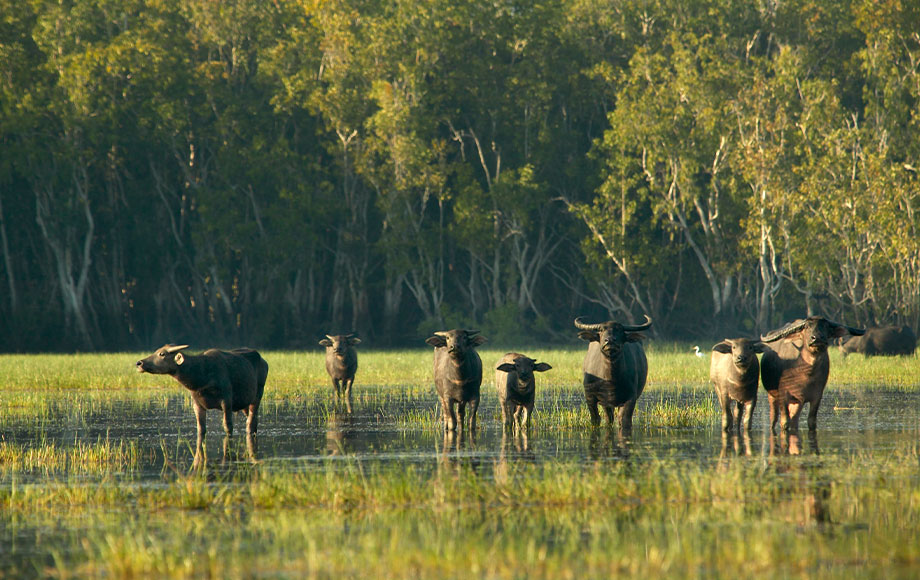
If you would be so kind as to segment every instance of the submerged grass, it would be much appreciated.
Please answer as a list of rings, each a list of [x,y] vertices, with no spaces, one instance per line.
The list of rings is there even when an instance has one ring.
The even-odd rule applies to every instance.
[[[41,528],[63,509],[72,515],[54,520],[75,550],[64,550],[53,567],[43,572],[52,576],[125,575],[250,577],[256,575],[399,577],[413,576],[562,577],[616,573],[651,573],[682,577],[735,575],[739,569],[755,574],[832,576],[883,572],[897,578],[920,563],[920,506],[916,449],[901,449],[881,459],[871,454],[831,457],[734,458],[713,464],[648,458],[614,461],[538,463],[497,461],[484,467],[447,459],[431,470],[398,466],[366,468],[358,461],[345,468],[331,461],[318,469],[297,465],[275,470],[252,465],[227,474],[180,477],[157,486],[115,481],[99,486],[71,482],[26,486],[0,494],[6,518],[28,518]]]

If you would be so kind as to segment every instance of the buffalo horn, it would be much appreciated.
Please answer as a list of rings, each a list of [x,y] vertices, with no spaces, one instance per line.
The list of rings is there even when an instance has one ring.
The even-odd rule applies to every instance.
[[[166,352],[169,353],[173,353],[185,349],[189,347],[189,345],[171,345],[166,348]]]
[[[790,323],[779,329],[762,336],[760,338],[762,342],[772,342],[786,337],[801,330],[806,325],[806,320],[797,320],[797,321]]]
[[[623,325],[623,330],[629,332],[633,332],[642,331],[648,329],[652,324],[652,319],[648,315],[644,315],[645,323],[640,325],[628,326]]]
[[[599,331],[616,323],[614,321],[608,321],[604,323],[596,324],[586,324],[582,322],[582,317],[577,317],[574,322],[575,327],[582,330]],[[621,325],[624,331],[631,332],[646,330],[652,325],[652,319],[648,315],[644,315],[645,319],[645,323],[638,325]]]
[[[599,331],[605,328],[609,324],[611,324],[612,320],[605,323],[595,324],[587,324],[582,322],[582,317],[577,317],[574,321],[575,327],[582,330]]]
[[[849,333],[854,336],[860,336],[865,334],[866,329],[862,329],[848,326],[837,323],[831,322],[834,326],[846,328]]]

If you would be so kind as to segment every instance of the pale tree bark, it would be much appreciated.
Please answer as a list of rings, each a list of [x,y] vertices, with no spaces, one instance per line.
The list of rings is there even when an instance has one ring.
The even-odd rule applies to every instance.
[[[92,262],[92,244],[95,233],[95,222],[92,212],[88,193],[89,179],[84,165],[80,164],[73,168],[71,179],[72,190],[62,193],[56,190],[53,183],[46,182],[34,187],[36,202],[36,220],[45,242],[54,258],[57,283],[61,294],[66,326],[74,325],[79,338],[85,348],[92,349],[94,344],[87,315],[86,296]],[[70,204],[78,206],[85,222],[82,234],[77,224],[65,220],[61,223],[54,223],[54,212]]]
[[[18,308],[18,295],[14,267],[7,234],[5,213],[3,208],[2,197],[2,190],[0,190],[0,247],[3,253],[5,270],[7,278],[8,296],[11,315],[16,315]]]

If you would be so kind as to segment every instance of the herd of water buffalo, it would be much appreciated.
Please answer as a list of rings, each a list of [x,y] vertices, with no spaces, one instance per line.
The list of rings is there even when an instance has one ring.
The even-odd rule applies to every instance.
[[[909,327],[852,328],[817,316],[792,322],[755,340],[744,338],[726,339],[712,347],[710,377],[722,409],[722,429],[749,430],[757,398],[758,382],[762,382],[770,405],[771,432],[779,421],[782,430],[796,430],[805,404],[809,404],[808,430],[816,429],[818,411],[829,374],[828,346],[837,341],[843,353],[859,352],[868,356],[912,354],[916,346],[916,336]],[[171,375],[191,392],[197,421],[196,463],[200,459],[206,428],[206,410],[221,409],[225,434],[233,434],[232,412],[242,411],[247,418],[247,435],[256,434],[259,410],[269,366],[256,350],[243,348],[230,351],[210,349],[197,356],[182,352],[188,345],[169,345],[136,362],[137,372]],[[587,325],[578,317],[574,322],[579,337],[589,343],[583,366],[583,387],[593,426],[601,423],[600,406],[612,426],[617,408],[621,432],[629,434],[636,402],[646,383],[649,365],[640,341],[652,322],[648,315],[642,325],[626,325],[613,321]],[[482,378],[482,361],[475,348],[487,341],[477,330],[457,329],[433,333],[425,342],[434,347],[434,379],[446,431],[464,430],[469,406],[469,430],[475,430]],[[535,403],[535,373],[550,370],[551,366],[518,353],[506,353],[495,366],[495,383],[505,428],[528,429]],[[350,397],[359,362],[354,347],[361,341],[352,334],[328,336],[318,344],[326,347],[325,364],[337,397]]]

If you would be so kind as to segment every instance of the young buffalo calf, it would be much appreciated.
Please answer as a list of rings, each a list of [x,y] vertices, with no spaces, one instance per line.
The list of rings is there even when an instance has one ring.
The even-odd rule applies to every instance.
[[[515,422],[521,428],[528,428],[534,407],[535,393],[535,381],[534,372],[544,372],[552,368],[549,364],[532,359],[517,353],[506,353],[496,365],[495,384],[498,394],[501,408],[503,424],[506,428],[511,427]]]
[[[223,426],[228,437],[233,435],[232,412],[241,411],[247,416],[247,435],[256,434],[258,423],[258,411],[268,372],[268,365],[257,351],[246,348],[236,349],[228,352],[210,348],[199,356],[181,353],[188,345],[165,345],[149,356],[136,362],[137,372],[170,375],[191,392],[197,421],[197,441],[194,464],[198,464],[202,457],[203,440],[206,433],[206,410],[211,409],[221,409],[223,413]]]
[[[358,366],[358,357],[354,347],[362,341],[352,333],[345,335],[328,335],[318,343],[326,348],[325,367],[332,381],[336,397],[344,396],[350,400],[351,392]]]
[[[756,354],[764,351],[764,343],[743,338],[726,339],[712,347],[710,376],[722,409],[722,431],[729,431],[733,428],[742,428],[746,431],[751,430],[751,419],[756,403],[760,369]],[[738,404],[737,414],[733,413],[733,402]]]

